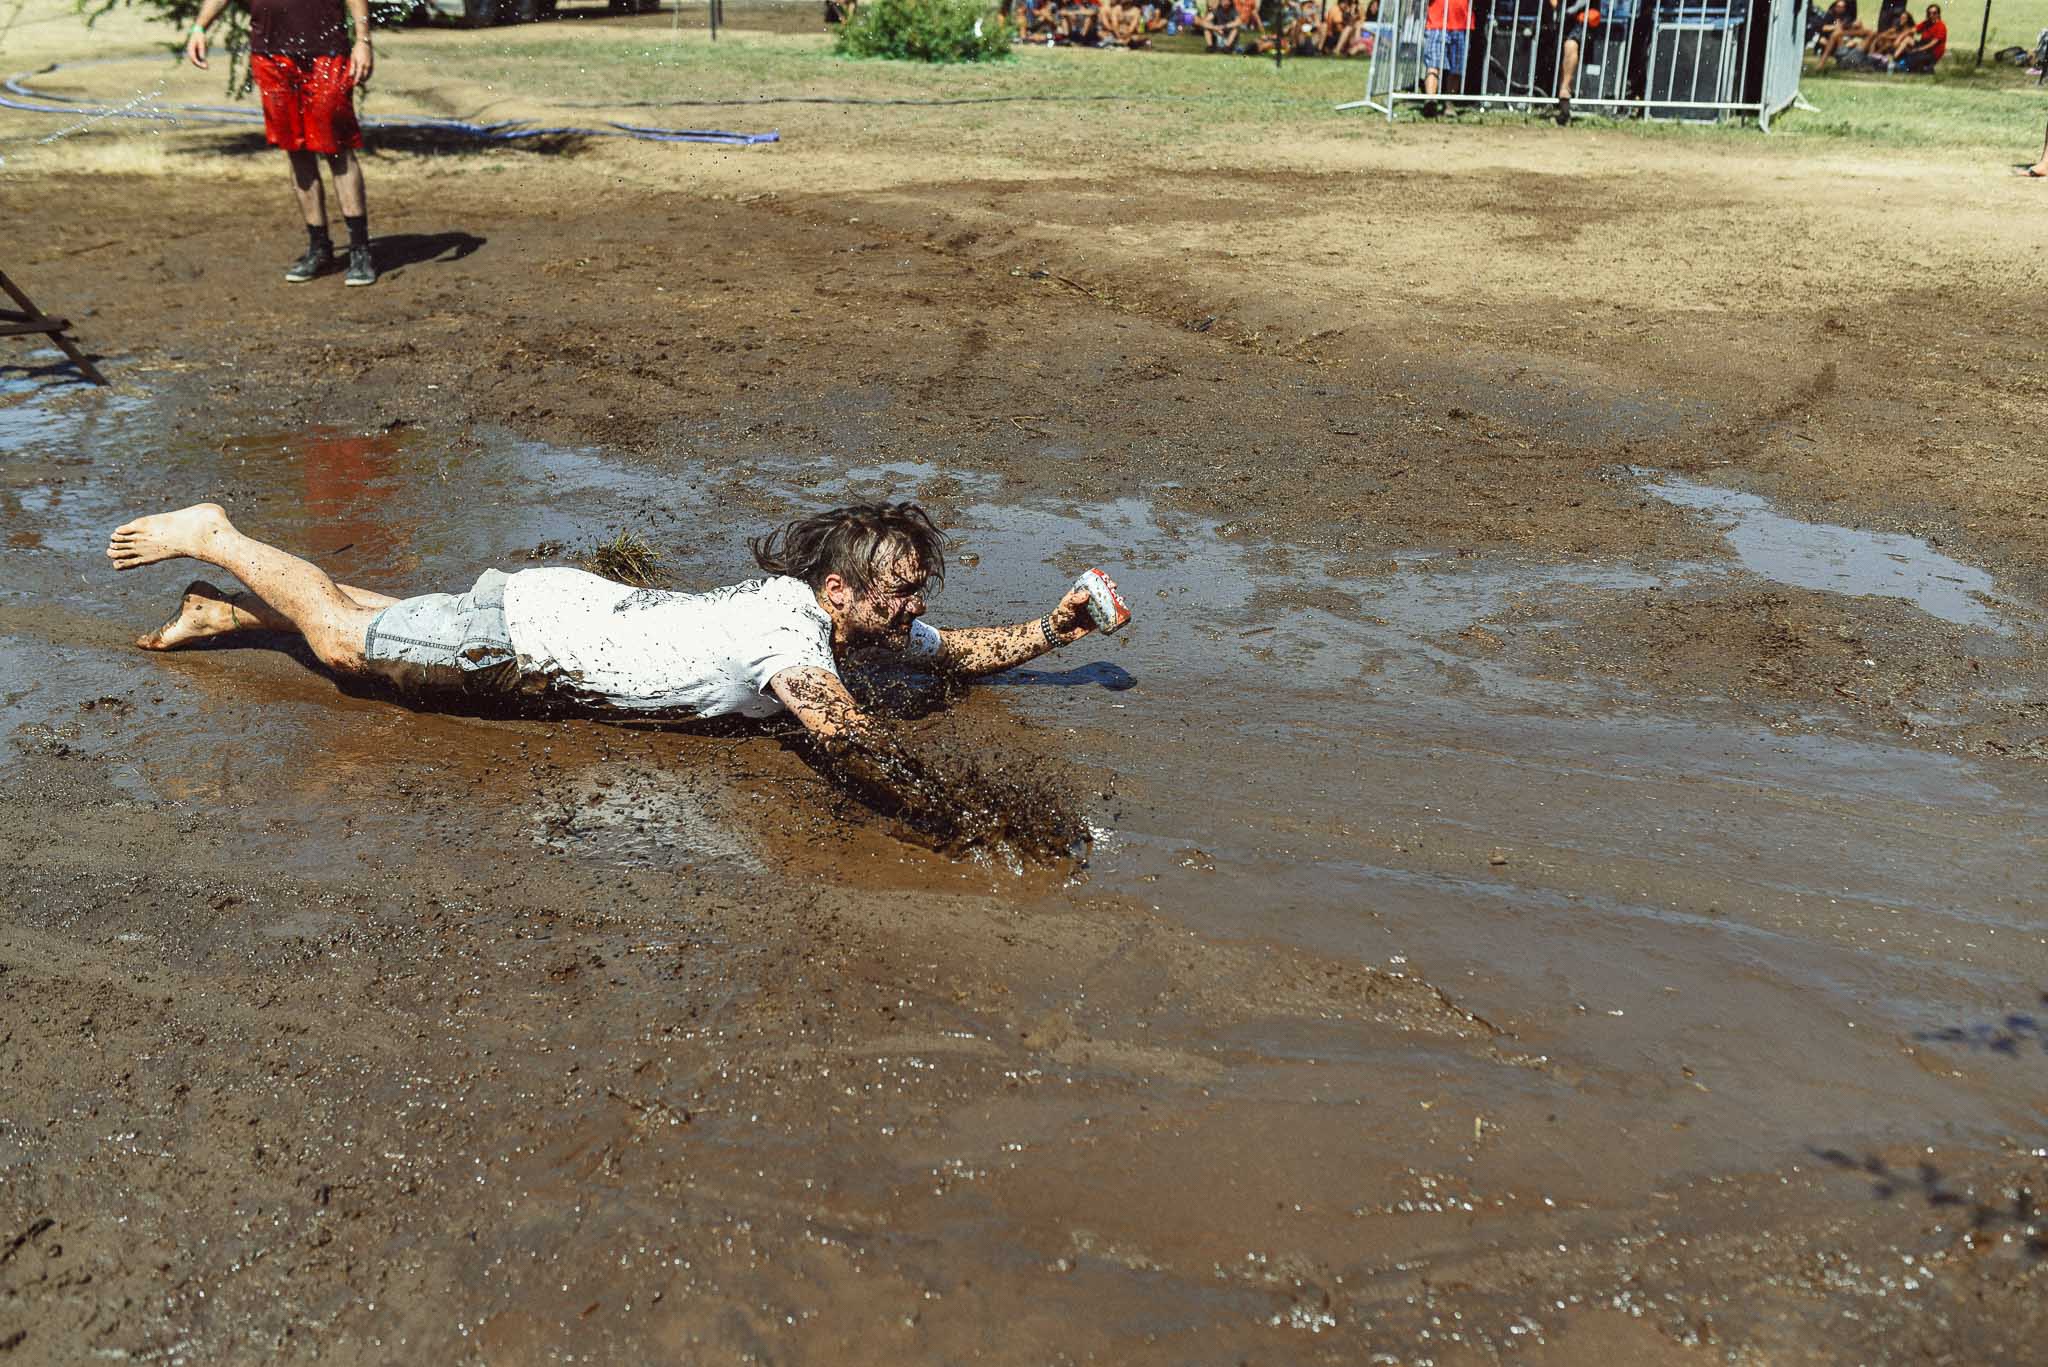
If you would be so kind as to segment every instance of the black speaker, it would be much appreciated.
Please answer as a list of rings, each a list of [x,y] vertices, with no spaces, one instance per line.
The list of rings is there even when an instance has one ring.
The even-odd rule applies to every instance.
[[[1477,66],[1476,72],[1468,70],[1467,92],[1498,96],[1507,95],[1545,99],[1551,95],[1552,74],[1545,70],[1538,47],[1538,28],[1533,7],[1525,20],[1503,5],[1475,35],[1474,52],[1468,66]]]
[[[1573,94],[1574,101],[1584,104],[1597,104],[1625,99],[1631,27],[1627,22],[1609,21],[1582,32],[1580,64]]]
[[[1714,122],[1723,116],[1717,108],[1686,107],[1701,104],[1717,105],[1738,101],[1737,76],[1745,43],[1741,19],[1720,15],[1709,15],[1676,20],[1658,19],[1649,52],[1647,100],[1649,117]]]

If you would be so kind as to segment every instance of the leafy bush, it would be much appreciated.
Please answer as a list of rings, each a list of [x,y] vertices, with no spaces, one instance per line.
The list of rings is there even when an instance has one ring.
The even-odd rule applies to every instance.
[[[942,63],[1005,60],[1010,57],[1010,34],[1007,24],[985,0],[865,0],[839,31],[835,50],[844,55]]]

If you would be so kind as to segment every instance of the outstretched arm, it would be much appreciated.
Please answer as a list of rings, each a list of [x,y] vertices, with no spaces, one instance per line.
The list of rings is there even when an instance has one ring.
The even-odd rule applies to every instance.
[[[807,667],[785,670],[771,679],[770,689],[799,720],[817,743],[818,757],[843,785],[848,786],[882,809],[898,815],[941,845],[973,844],[1002,833],[989,825],[990,814],[953,782],[906,747],[895,732],[865,716],[840,679],[825,668]]]
[[[971,678],[1011,669],[1092,633],[1096,628],[1088,610],[1089,596],[1084,588],[1071,589],[1049,615],[1030,622],[1004,626],[938,630],[939,648],[929,659],[933,668]]]
[[[770,680],[770,690],[814,737],[827,741],[853,734],[867,727],[870,723],[840,678],[829,670],[815,667],[784,669]]]

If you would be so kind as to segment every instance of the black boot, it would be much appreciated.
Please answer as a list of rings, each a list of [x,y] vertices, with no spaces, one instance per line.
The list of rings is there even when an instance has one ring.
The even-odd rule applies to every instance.
[[[325,227],[315,227],[308,225],[308,247],[304,255],[287,268],[284,274],[285,281],[295,283],[309,281],[332,270],[335,262],[331,240]]]

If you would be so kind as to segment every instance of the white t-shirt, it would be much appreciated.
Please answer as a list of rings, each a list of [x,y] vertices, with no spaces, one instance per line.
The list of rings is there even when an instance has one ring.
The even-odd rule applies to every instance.
[[[507,579],[504,608],[508,633],[524,674],[544,676],[560,692],[625,709],[686,711],[704,717],[733,713],[762,718],[783,708],[768,686],[776,674],[798,667],[838,672],[831,649],[831,622],[808,585],[790,576],[757,579],[703,593],[636,589],[572,568],[542,568],[516,572]],[[936,648],[937,634],[927,628],[916,644]]]

